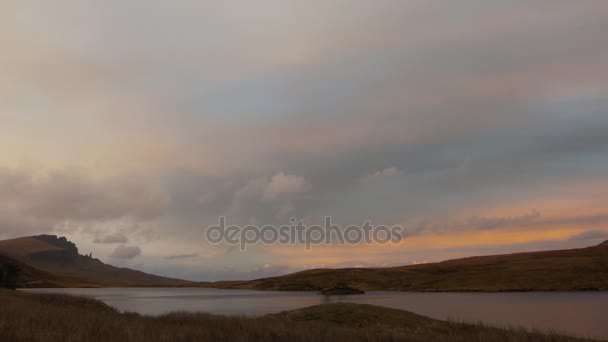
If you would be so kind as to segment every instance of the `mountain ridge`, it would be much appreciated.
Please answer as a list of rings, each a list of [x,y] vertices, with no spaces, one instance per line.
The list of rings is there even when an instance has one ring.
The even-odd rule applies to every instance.
[[[158,276],[127,268],[121,268],[106,264],[97,259],[79,254],[77,246],[64,237],[58,237],[54,235],[38,235],[0,241],[0,254],[5,255],[4,265],[17,262],[20,269],[32,271],[33,268],[39,271],[36,281],[21,285],[21,287],[160,287],[164,286],[169,287],[192,286],[196,284],[189,281]],[[36,286],[36,284],[52,286]],[[27,264],[27,268],[22,266]]]
[[[379,268],[312,269],[275,277],[239,281],[195,282],[158,276],[127,268],[121,268],[106,264],[97,259],[79,254],[77,246],[63,237],[52,235],[39,235],[0,241],[0,270],[19,268],[18,287],[209,287],[213,288],[290,291],[318,291],[342,283],[367,291],[381,290],[422,292],[477,291],[493,292],[512,291],[608,291],[608,241],[590,247],[574,249],[517,253],[485,256],[474,256],[427,264]]]
[[[291,291],[318,291],[341,282],[366,291],[382,290],[424,292],[448,292],[452,291],[473,292],[548,291],[608,291],[608,240],[598,245],[584,248],[562,250],[530,252],[483,256],[475,256],[426,264],[380,268],[313,269],[275,277],[257,279],[248,281],[220,281],[211,283],[205,286],[216,288]]]

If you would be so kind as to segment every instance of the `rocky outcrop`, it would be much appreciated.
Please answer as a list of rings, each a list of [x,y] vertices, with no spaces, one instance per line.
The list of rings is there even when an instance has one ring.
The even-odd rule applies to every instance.
[[[58,248],[55,250],[46,250],[30,254],[28,258],[35,261],[44,261],[66,263],[74,260],[79,256],[78,250],[75,244],[69,241],[64,237],[58,237],[55,235],[41,235],[33,237]]]
[[[55,235],[48,235],[44,234],[33,237],[35,238],[67,251],[75,255],[78,255],[78,250],[75,244],[68,240],[64,237],[59,237]]]

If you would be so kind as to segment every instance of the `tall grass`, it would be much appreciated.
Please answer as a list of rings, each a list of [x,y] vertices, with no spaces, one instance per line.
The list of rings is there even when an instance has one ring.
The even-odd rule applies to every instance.
[[[365,316],[360,316],[354,321],[335,321],[318,320],[314,312],[329,310],[350,310],[349,308],[334,304],[318,307],[313,312],[301,311],[294,315],[287,313],[256,318],[248,317],[229,317],[198,313],[173,313],[158,317],[144,316],[133,313],[120,313],[97,300],[61,295],[49,295],[31,294],[5,290],[0,290],[0,342],[19,341],[64,341],[68,342],[95,341],[234,341],[394,341],[554,341],[581,341],[577,339],[552,335],[543,335],[522,330],[505,330],[475,325],[443,322],[434,320],[410,322],[403,322],[387,319],[388,325],[366,320]],[[363,314],[370,310],[359,307]]]

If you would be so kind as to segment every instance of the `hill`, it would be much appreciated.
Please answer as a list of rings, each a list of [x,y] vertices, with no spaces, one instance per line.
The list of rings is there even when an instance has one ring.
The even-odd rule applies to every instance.
[[[470,257],[429,264],[384,268],[316,269],[275,277],[246,281],[222,281],[210,283],[197,283],[157,276],[130,269],[111,266],[91,257],[80,255],[76,246],[64,238],[51,235],[40,235],[0,241],[0,270],[19,269],[17,283],[18,287],[173,287],[198,286],[231,289],[274,290],[283,291],[319,291],[326,288],[331,288],[341,283],[366,291],[381,290],[404,291],[587,291],[608,290],[608,241],[596,246],[578,249],[521,253],[502,255]]]
[[[27,273],[31,281],[20,280],[20,286],[37,287],[161,287],[187,286],[193,284],[191,282],[152,275],[127,268],[120,268],[105,264],[98,259],[80,255],[76,246],[65,238],[52,235],[41,235],[0,241],[0,253],[11,259],[13,263],[17,262],[23,278]]]
[[[60,280],[56,277],[46,272],[42,271],[11,258],[4,255],[0,255],[0,288],[5,287],[12,288],[16,287],[20,288],[37,287],[53,288],[54,287],[62,287]]]
[[[224,281],[212,283],[207,286],[219,288],[294,291],[316,291],[333,286],[341,282],[363,290],[424,291],[568,291],[608,290],[608,241],[596,246],[578,249],[522,253],[502,255],[471,257],[446,261],[437,263],[387,268],[315,269],[276,277],[259,279],[250,281]]]
[[[499,329],[478,324],[474,325],[436,320],[404,311],[368,305],[341,303],[327,304],[260,317],[229,317],[198,313],[171,313],[158,317],[144,316],[133,313],[121,313],[97,300],[63,295],[44,295],[0,290],[0,324],[2,341],[153,341],[342,341],[346,342],[363,341],[409,341],[413,342],[432,341],[446,342],[465,341],[553,341],[590,341],[584,339],[532,332],[521,329]]]

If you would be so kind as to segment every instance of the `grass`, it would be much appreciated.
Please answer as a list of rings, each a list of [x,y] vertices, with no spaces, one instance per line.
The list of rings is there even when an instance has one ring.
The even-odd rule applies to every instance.
[[[578,249],[522,253],[506,255],[486,256],[451,260],[438,263],[387,268],[314,269],[282,276],[248,281],[223,281],[204,285],[210,287],[264,290],[297,291],[318,290],[333,286],[339,282],[344,282],[353,287],[367,291],[380,290],[403,291],[468,291],[472,292],[529,291],[608,291],[608,243],[597,246]]]
[[[0,341],[6,342],[17,341],[152,341],[340,341],[508,341],[586,341],[581,339],[514,329],[507,330],[478,325],[439,321],[404,311],[368,305],[340,303],[323,305],[259,317],[229,317],[198,313],[173,313],[157,317],[145,316],[133,313],[121,313],[97,300],[63,295],[32,294],[0,289]]]
[[[26,256],[33,253],[41,252],[49,250],[55,250],[59,251],[62,249],[60,247],[54,246],[44,241],[30,237],[23,237],[25,238],[20,238],[5,240],[0,240],[0,248],[5,254],[15,256],[15,257]]]

